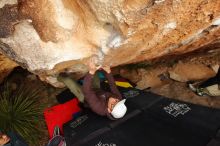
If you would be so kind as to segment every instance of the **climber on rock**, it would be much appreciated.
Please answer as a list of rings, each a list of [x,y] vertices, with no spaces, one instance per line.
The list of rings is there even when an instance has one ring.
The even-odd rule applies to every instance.
[[[107,116],[109,119],[113,120],[121,118],[126,114],[127,108],[124,103],[125,103],[125,99],[122,99],[122,97],[118,89],[117,88],[109,66],[96,66],[96,64],[93,57],[92,57],[88,63],[89,71],[86,75],[83,82],[83,87],[81,88],[75,81],[59,76],[58,79],[60,81],[67,85],[68,88],[78,97],[79,101],[85,103],[83,104],[87,104],[90,109],[94,112],[99,115],[103,116]],[[109,85],[110,85],[111,92],[109,92],[105,91],[100,88],[100,84],[96,82],[95,88],[94,85],[94,78],[96,78],[96,74],[98,71],[102,71],[106,77]]]
[[[84,80],[83,88],[83,92],[85,96],[85,100],[88,104],[91,109],[96,113],[100,115],[105,116],[105,115],[111,119],[113,119],[122,118],[125,114],[127,110],[127,109],[124,103],[125,101],[126,100],[122,100],[122,97],[115,84],[114,78],[113,77],[111,73],[110,67],[106,66],[102,67],[103,70],[110,86],[111,92],[107,92],[100,89],[93,89],[92,86],[92,80],[96,72],[99,68],[100,67],[96,67],[93,63],[90,63],[89,67],[89,71],[86,76]]]

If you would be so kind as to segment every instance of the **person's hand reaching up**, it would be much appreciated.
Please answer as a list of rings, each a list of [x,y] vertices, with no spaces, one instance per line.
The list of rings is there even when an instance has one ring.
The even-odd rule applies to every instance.
[[[105,65],[107,66],[102,66],[102,69],[108,73],[112,72],[111,71],[110,66],[109,66]]]
[[[101,66],[97,64],[97,58],[95,57],[91,57],[88,62],[89,73],[93,75],[94,75],[97,70],[100,69]]]

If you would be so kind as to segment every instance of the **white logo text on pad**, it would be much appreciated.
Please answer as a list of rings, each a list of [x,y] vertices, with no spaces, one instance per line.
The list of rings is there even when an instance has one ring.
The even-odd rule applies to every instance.
[[[186,104],[175,103],[173,102],[171,103],[167,106],[163,108],[165,111],[167,113],[175,117],[179,116],[180,115],[184,115],[192,109]]]
[[[116,146],[116,144],[112,143],[107,144],[109,143],[102,143],[100,140],[99,143],[94,146]]]

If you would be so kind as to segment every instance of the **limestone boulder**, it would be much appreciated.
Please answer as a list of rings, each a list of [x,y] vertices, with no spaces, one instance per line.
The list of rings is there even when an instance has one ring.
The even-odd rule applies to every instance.
[[[179,55],[201,49],[208,45],[214,44],[220,40],[220,0],[210,0],[206,1],[202,0],[126,0],[0,0],[0,50],[3,54],[16,61],[19,65],[33,73],[38,75],[43,80],[48,81],[52,84],[57,84],[55,79],[57,74],[61,72],[81,72],[85,73],[88,70],[86,65],[87,59],[96,54],[99,64],[112,66],[111,67],[158,58],[169,55]]]
[[[169,74],[171,79],[181,82],[193,81],[206,80],[210,78],[215,76],[216,75],[216,71],[214,69],[203,64],[186,63],[178,62],[174,67],[169,70]]]
[[[166,74],[167,70],[167,68],[166,67],[160,68],[162,67],[157,67],[159,68],[153,69],[154,68],[146,70],[142,69],[139,70],[139,71],[142,76],[140,81],[138,82],[137,83],[137,88],[141,89],[156,88],[160,87],[168,83],[167,79],[165,79],[164,74]]]

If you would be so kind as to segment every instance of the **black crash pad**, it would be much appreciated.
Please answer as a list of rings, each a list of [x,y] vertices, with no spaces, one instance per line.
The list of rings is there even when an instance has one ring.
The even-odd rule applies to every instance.
[[[220,110],[205,107],[165,98],[155,94],[135,89],[119,89],[125,99],[127,98],[126,104],[129,109],[124,118],[116,121],[112,121],[104,117],[99,116],[90,111],[86,111],[79,119],[73,120],[64,125],[64,135],[67,142],[67,146],[78,146],[76,145],[89,146],[93,145],[96,146],[108,145],[117,146],[147,146],[145,145],[154,146],[204,146],[208,145],[215,135],[220,127]],[[135,90],[135,92],[130,92],[131,90]]]
[[[142,110],[146,109],[150,107],[154,104],[162,99],[163,97],[159,95],[151,93],[152,92],[147,92],[133,88],[125,88],[119,87],[119,89],[123,98],[127,99],[126,104],[126,105],[130,107],[131,106],[136,107],[138,109]]]
[[[129,106],[129,107],[125,116],[124,117],[124,118],[117,120],[110,120],[106,117],[99,116],[94,113],[90,110],[88,109],[84,109],[84,111],[81,116],[76,119],[77,120],[72,120],[67,123],[65,123],[63,127],[64,129],[64,135],[67,142],[67,145],[74,144],[74,146],[76,145],[80,145],[80,143],[87,141],[100,134],[109,130],[112,128],[117,126],[129,119],[135,116],[141,112],[140,110],[133,106]]]
[[[58,103],[62,104],[69,101],[74,98],[75,98],[75,95],[68,89],[65,90],[61,92],[61,93],[56,96],[56,98],[58,102]]]
[[[215,109],[188,103],[166,98],[163,98],[163,99],[159,101],[155,104],[149,108],[145,110],[146,113],[151,115],[153,117],[164,122],[165,123],[184,129],[186,128],[190,129],[191,132],[193,132],[197,133],[201,135],[202,134],[208,137],[213,137],[216,133],[217,131],[220,127],[220,110]]]
[[[148,115],[143,113],[142,113],[129,120],[117,127],[91,140],[86,143],[82,144],[82,146],[95,146],[101,143],[104,145],[104,144],[108,145],[125,146],[176,146],[205,146],[204,144],[208,143],[209,139],[209,138],[191,133],[189,129],[183,129],[175,127],[172,127],[172,125],[168,125],[159,120],[155,119]]]

